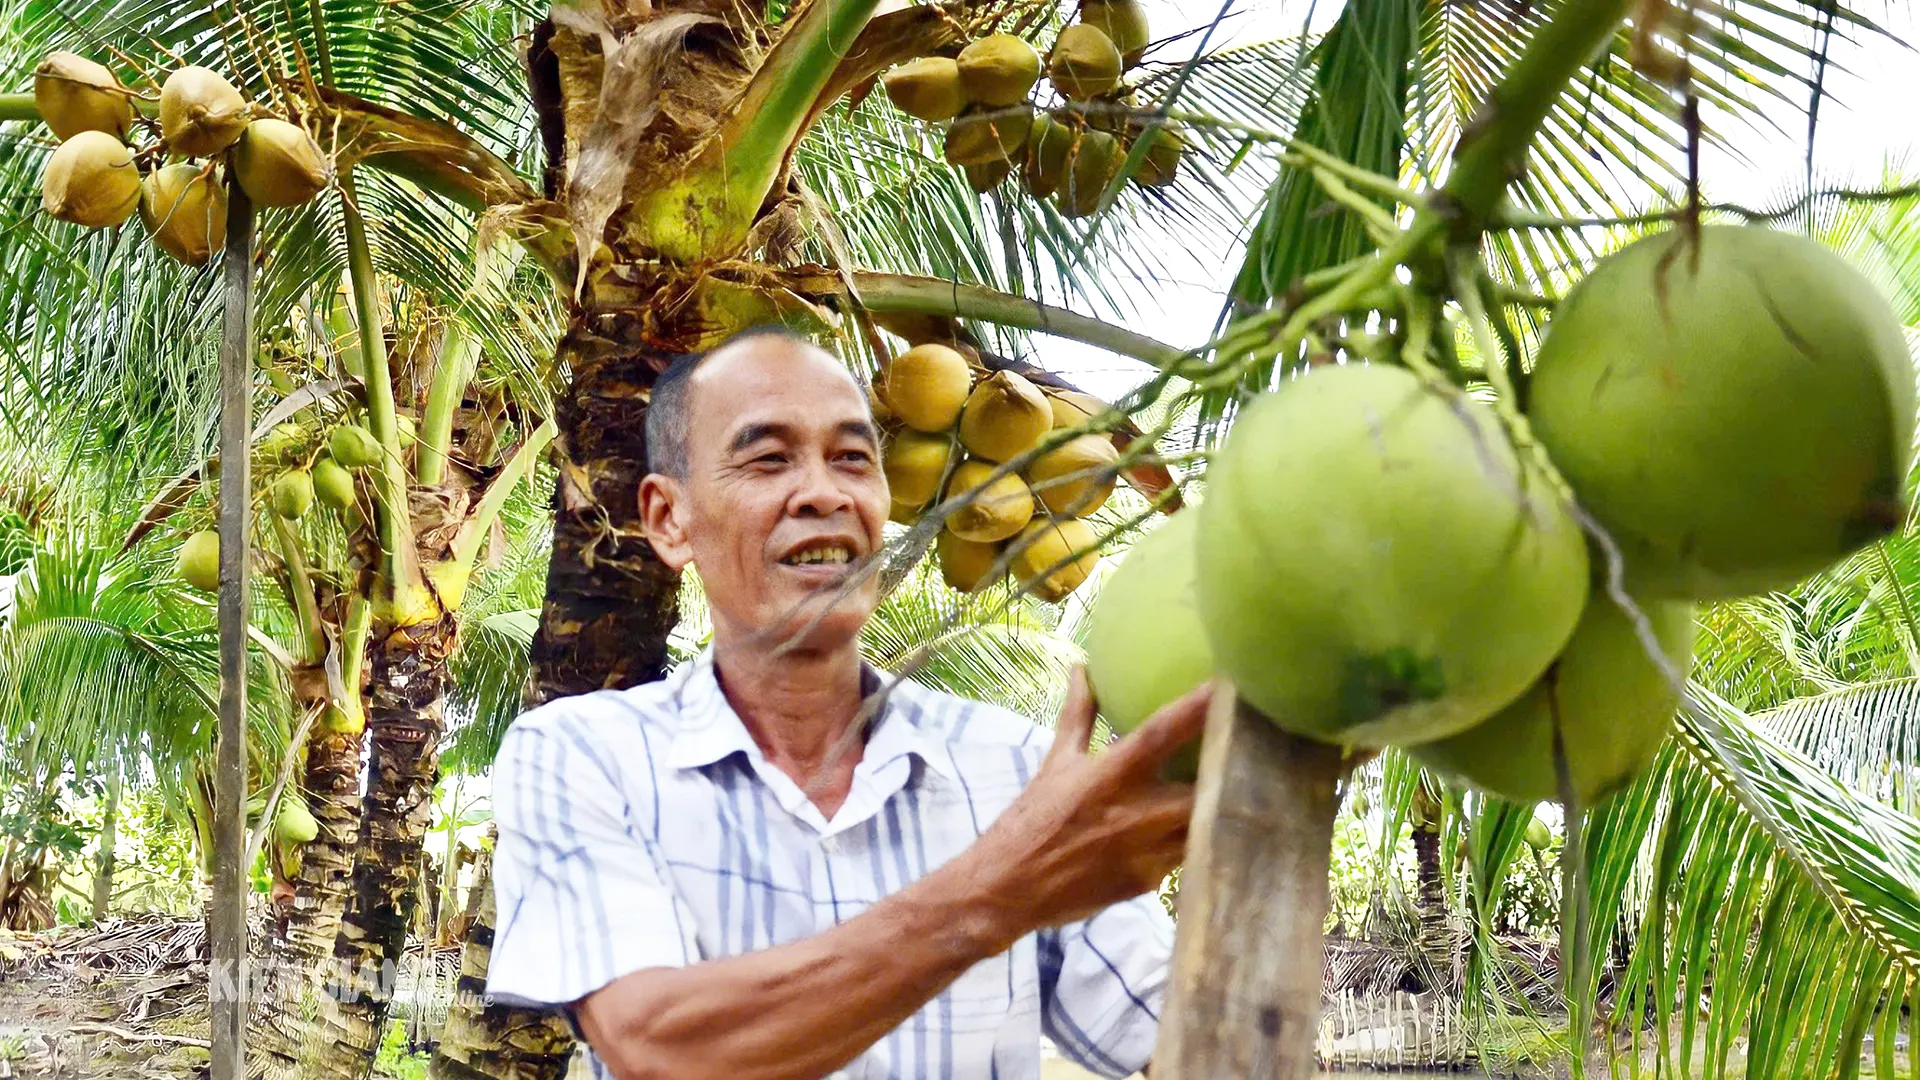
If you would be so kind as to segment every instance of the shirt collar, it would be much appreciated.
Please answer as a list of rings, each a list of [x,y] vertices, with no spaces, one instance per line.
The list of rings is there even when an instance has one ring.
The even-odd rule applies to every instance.
[[[708,646],[671,678],[675,683],[672,698],[676,706],[678,728],[667,753],[668,766],[688,770],[711,765],[737,752],[757,762],[764,756],[718,685],[712,647]],[[871,773],[909,754],[950,780],[957,779],[944,738],[928,716],[927,692],[916,684],[863,664],[863,685],[869,697],[878,692],[886,693],[879,715],[871,723],[858,771]]]

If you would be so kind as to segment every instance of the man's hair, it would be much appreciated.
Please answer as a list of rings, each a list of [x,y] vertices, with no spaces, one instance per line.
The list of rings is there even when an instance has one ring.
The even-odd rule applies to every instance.
[[[818,347],[811,340],[779,324],[764,324],[741,330],[710,350],[678,355],[657,378],[650,393],[646,417],[645,440],[649,471],[684,481],[690,470],[687,447],[691,404],[691,378],[704,361],[716,353],[753,338],[773,337],[809,347]]]

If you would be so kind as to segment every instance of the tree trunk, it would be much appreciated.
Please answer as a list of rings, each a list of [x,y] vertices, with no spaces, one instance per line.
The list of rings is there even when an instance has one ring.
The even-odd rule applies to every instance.
[[[98,855],[92,890],[92,920],[97,923],[106,919],[112,895],[112,879],[114,875],[117,822],[122,791],[122,775],[118,755],[111,757],[106,801],[100,835]]]

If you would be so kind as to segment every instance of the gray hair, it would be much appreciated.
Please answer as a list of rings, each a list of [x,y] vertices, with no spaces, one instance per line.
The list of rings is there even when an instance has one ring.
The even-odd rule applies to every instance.
[[[645,435],[648,471],[665,475],[678,480],[685,480],[691,470],[687,446],[691,417],[691,377],[706,359],[737,344],[757,337],[773,337],[809,347],[816,347],[812,341],[782,326],[770,324],[751,327],[734,334],[717,346],[704,352],[682,354],[675,358],[655,381],[649,396]]]

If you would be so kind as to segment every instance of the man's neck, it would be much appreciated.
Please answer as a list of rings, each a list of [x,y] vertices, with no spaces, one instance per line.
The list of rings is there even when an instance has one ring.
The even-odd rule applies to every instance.
[[[862,756],[863,738],[857,727],[862,697],[862,664],[856,641],[823,652],[793,649],[784,652],[723,643],[716,637],[713,657],[722,693],[768,761],[791,778],[828,819],[838,810],[851,788],[853,771]]]

